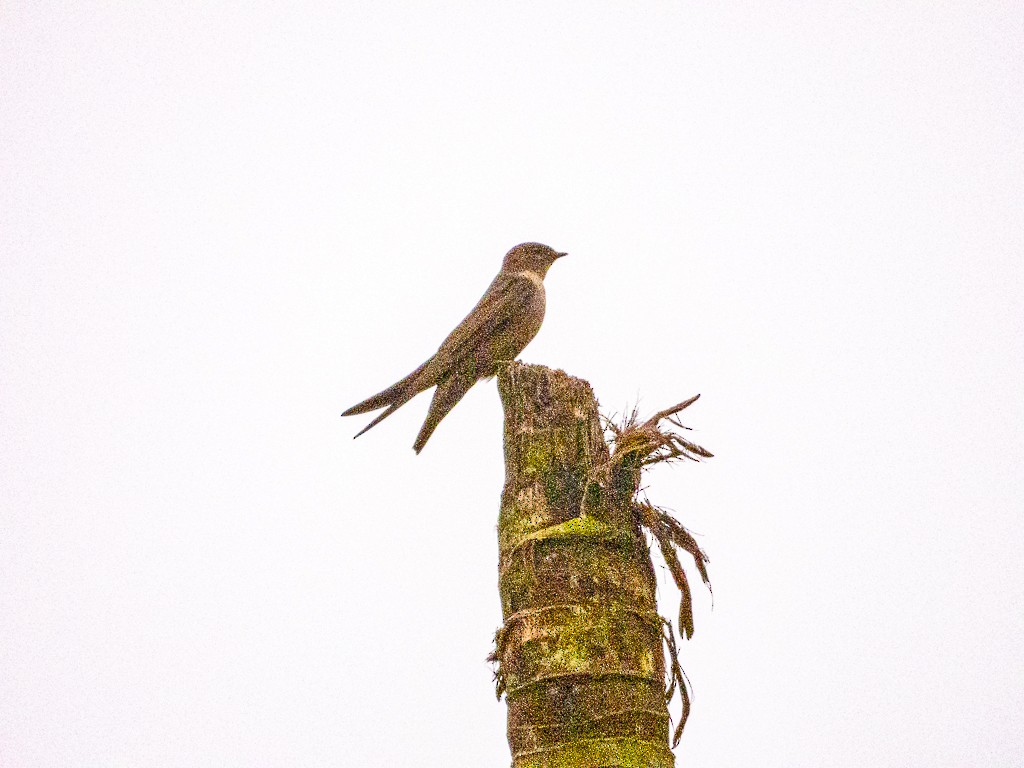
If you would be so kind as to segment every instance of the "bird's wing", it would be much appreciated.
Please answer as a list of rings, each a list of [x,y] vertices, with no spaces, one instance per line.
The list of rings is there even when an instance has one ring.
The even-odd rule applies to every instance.
[[[483,341],[492,337],[503,327],[527,311],[538,286],[525,275],[517,273],[508,274],[503,272],[498,275],[475,307],[441,344],[436,354],[428,365],[432,367],[435,363],[440,370],[445,370],[454,362],[474,353]]]

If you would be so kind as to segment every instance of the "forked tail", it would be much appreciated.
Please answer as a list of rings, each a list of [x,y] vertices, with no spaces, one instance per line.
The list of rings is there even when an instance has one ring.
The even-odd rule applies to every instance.
[[[354,436],[359,436],[377,424],[430,385],[423,383],[420,379],[428,363],[425,363],[410,374],[388,388],[353,406],[343,412],[342,416],[355,415],[370,412],[387,406],[386,410],[380,414]]]

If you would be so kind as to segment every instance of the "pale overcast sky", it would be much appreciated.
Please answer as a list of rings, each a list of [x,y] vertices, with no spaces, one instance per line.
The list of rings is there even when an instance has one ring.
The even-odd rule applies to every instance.
[[[1024,52],[1024,7],[1018,2],[300,3],[3,3],[0,18],[0,764],[5,768],[223,768],[227,766],[507,766],[504,703],[496,703],[486,657],[500,619],[495,526],[503,477],[500,406],[493,381],[478,385],[441,425],[420,457],[410,449],[430,398],[422,396],[356,442],[350,438],[369,418],[339,419],[340,412],[418,366],[476,301],[512,244],[535,239],[571,253],[549,272],[547,322],[522,357],[590,380],[605,412],[653,411],[701,392],[686,420],[716,457],[705,464],[660,468],[647,479],[649,498],[676,511],[710,554],[715,600],[695,589],[696,636],[680,648],[696,697],[677,759],[688,768],[1019,767],[1024,759],[1024,418]],[[671,580],[659,566],[665,613],[673,615]]]

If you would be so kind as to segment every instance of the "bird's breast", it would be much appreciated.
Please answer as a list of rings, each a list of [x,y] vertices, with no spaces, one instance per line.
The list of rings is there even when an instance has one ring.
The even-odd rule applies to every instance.
[[[530,293],[529,299],[509,321],[503,325],[491,340],[482,359],[477,359],[482,368],[489,368],[487,375],[494,375],[494,365],[499,361],[513,361],[537,334],[544,318],[546,305],[545,292],[542,279],[534,273],[525,271],[521,274],[528,276],[535,287]]]

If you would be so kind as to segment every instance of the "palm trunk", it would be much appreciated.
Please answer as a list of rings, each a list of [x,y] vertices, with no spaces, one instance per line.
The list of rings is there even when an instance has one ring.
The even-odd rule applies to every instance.
[[[640,478],[639,461],[611,462],[591,387],[584,381],[547,368],[514,363],[499,373],[499,390],[505,411],[504,434],[506,477],[498,526],[500,590],[504,622],[496,637],[498,692],[507,695],[508,735],[514,768],[586,768],[600,766],[627,768],[671,768],[675,762],[669,746],[669,716],[666,703],[663,622],[656,610],[654,572],[634,497]]]

